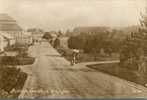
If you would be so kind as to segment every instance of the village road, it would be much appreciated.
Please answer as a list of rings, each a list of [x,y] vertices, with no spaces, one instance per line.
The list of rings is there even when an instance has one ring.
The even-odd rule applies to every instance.
[[[78,64],[74,66],[70,66],[70,64],[65,58],[61,57],[59,53],[48,43],[44,42],[40,44],[35,44],[34,46],[30,47],[29,51],[31,56],[36,57],[36,60],[34,64],[26,67],[24,67],[24,70],[28,72],[31,77],[28,82],[23,94],[21,95],[24,96],[19,98],[56,98],[62,98],[62,97],[66,98],[77,97],[88,98],[93,97],[91,98],[100,97],[112,97],[116,94],[115,85],[112,83],[116,81],[109,75],[104,75],[104,74],[93,69],[91,69],[83,65]],[[123,94],[124,95],[129,94],[126,92],[127,93]]]

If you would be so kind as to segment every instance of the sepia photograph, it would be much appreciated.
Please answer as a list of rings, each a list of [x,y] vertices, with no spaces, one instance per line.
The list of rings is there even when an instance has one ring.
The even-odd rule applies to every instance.
[[[0,99],[65,99],[69,98],[76,99],[86,99],[90,98],[94,99],[105,98],[103,99],[116,98],[147,98],[147,0],[0,0]]]

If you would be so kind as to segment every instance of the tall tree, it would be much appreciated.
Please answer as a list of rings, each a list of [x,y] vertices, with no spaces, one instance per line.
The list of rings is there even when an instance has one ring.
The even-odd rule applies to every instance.
[[[141,26],[142,27],[138,28],[138,32],[132,32],[130,36],[127,37],[124,41],[121,49],[120,58],[120,64],[123,66],[125,66],[129,68],[134,69],[138,71],[140,75],[144,75],[142,74],[146,73],[145,53],[147,49],[146,50],[147,40],[147,30],[146,32],[147,28],[147,11],[146,14],[142,15],[142,19],[140,20]]]
[[[57,33],[58,38],[59,37],[64,35],[63,34],[61,30],[60,29]]]

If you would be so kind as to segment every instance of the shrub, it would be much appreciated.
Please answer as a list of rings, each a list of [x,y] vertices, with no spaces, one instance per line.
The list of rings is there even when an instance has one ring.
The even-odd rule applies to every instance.
[[[22,88],[22,84],[23,85],[25,81],[23,80],[26,80],[27,76],[27,74],[22,72],[21,71],[19,68],[12,67],[2,66],[4,67],[0,67],[0,89],[2,89],[7,92],[9,93],[13,88],[17,88],[21,86]]]
[[[1,57],[1,59],[0,64],[3,65],[13,65],[11,66],[20,65],[29,65],[34,63],[35,59],[34,57],[30,57],[26,56],[27,57],[19,56],[5,56]]]
[[[68,41],[68,47],[72,49],[83,49],[84,45],[84,43],[81,37],[79,36],[73,36],[69,38]]]
[[[144,74],[145,70],[145,63],[144,54],[145,50],[144,52],[145,49],[143,49],[147,46],[145,46],[146,44],[144,40],[146,36],[141,33],[142,32],[138,32],[136,33],[132,33],[129,38],[128,36],[124,41],[122,45],[121,51],[120,54],[120,64],[122,67],[126,67],[132,69],[132,70],[136,70],[141,73],[143,72]]]

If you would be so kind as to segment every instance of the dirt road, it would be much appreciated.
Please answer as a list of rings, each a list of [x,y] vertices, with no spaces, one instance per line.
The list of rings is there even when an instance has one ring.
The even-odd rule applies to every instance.
[[[115,91],[115,87],[114,83],[115,79],[111,78],[111,76],[105,75],[102,73],[92,69],[90,69],[82,65],[80,65],[70,66],[70,63],[62,57],[60,55],[55,49],[51,47],[51,45],[45,42],[41,44],[35,44],[37,45],[31,47],[29,53],[30,51],[30,55],[36,57],[36,60],[34,64],[29,66],[24,66],[23,70],[28,72],[30,76],[30,77],[27,82],[23,92],[20,98],[52,98],[57,97],[55,98],[61,97],[68,98],[75,97],[73,98],[80,97],[84,98],[89,97],[87,98],[92,97],[92,98],[99,97],[112,97],[117,94],[116,92],[121,93],[119,90]],[[128,93],[124,91],[124,95],[128,94]]]

